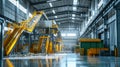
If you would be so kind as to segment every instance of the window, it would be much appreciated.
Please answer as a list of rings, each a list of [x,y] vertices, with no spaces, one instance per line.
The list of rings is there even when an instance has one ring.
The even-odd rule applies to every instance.
[[[61,34],[64,38],[64,36],[71,37],[75,37],[76,35],[76,33],[63,33]]]
[[[61,36],[66,36],[66,34],[64,33],[62,33]]]
[[[76,36],[76,34],[74,33],[68,33],[67,36]]]

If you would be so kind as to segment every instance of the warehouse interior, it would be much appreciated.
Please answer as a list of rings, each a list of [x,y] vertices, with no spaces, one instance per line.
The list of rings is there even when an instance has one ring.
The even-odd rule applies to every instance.
[[[120,0],[0,0],[0,67],[120,67]]]

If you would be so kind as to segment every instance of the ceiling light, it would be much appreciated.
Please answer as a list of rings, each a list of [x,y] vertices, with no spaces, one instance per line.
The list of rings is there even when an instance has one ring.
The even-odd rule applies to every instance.
[[[52,3],[49,3],[50,7],[53,7]]]
[[[75,19],[73,16],[72,19]]]
[[[53,2],[58,0],[49,0],[46,2]]]
[[[55,15],[55,10],[53,10],[52,11]]]
[[[78,8],[74,6],[73,9],[73,11],[76,11],[77,9]]]
[[[75,14],[72,14],[72,17],[75,17]]]
[[[56,15],[55,18],[58,18]]]
[[[78,4],[78,0],[73,0],[73,5],[77,5]]]

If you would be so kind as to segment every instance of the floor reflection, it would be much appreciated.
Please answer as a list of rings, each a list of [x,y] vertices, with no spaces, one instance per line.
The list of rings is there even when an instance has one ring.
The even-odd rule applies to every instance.
[[[91,57],[83,56],[79,56],[79,54],[70,53],[68,54],[56,54],[40,56],[39,55],[37,56],[31,56],[27,57],[29,56],[21,57],[10,57],[4,58],[4,62],[3,60],[4,63],[3,65],[5,65],[2,67],[120,67],[120,58],[118,57],[119,58],[111,57]]]

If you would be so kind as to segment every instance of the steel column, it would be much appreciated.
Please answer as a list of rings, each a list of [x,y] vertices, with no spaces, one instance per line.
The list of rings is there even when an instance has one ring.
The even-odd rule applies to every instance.
[[[117,33],[117,44],[118,52],[118,56],[120,56],[120,9],[116,9],[116,21]]]
[[[3,67],[3,57],[4,51],[3,46],[3,42],[4,30],[4,20],[0,18],[0,26],[1,26],[0,30],[1,28],[0,33],[0,67]],[[4,12],[5,4],[5,0],[1,0],[1,12],[4,17]]]
[[[3,42],[4,30],[4,20],[0,19],[0,30],[1,28],[0,33],[0,67],[3,67],[3,51],[4,53],[3,48]]]
[[[31,38],[31,34],[29,34],[28,37],[28,42],[29,40],[28,47],[28,53],[30,50],[31,42],[32,42]]]
[[[107,27],[106,23],[107,21],[107,17],[103,17],[104,21],[103,20],[104,26],[104,39],[103,44],[104,42],[105,47],[108,47],[107,38],[107,31],[106,27]]]

